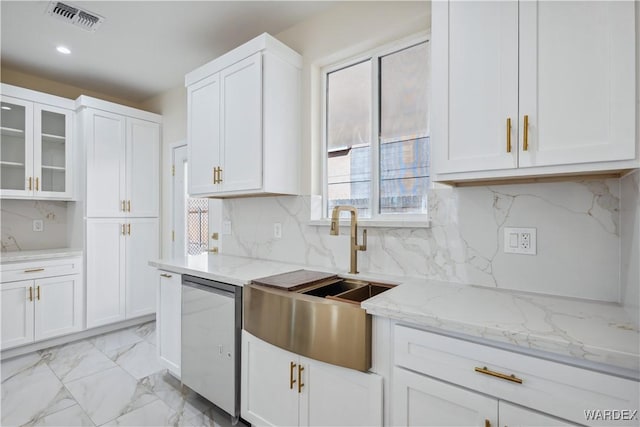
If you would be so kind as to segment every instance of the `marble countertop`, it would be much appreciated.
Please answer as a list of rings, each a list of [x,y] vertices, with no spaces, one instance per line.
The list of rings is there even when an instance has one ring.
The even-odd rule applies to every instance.
[[[515,346],[536,352],[547,352],[562,356],[565,362],[569,358],[584,362],[594,362],[628,370],[633,377],[640,377],[640,332],[629,314],[619,304],[504,290],[421,279],[409,279],[400,286],[365,301],[362,305],[369,313],[448,332]]]
[[[369,313],[440,331],[479,339],[484,342],[516,346],[528,352],[551,358],[555,355],[560,361],[593,364],[603,364],[605,372],[607,366],[622,370],[636,377],[640,375],[640,330],[620,304],[600,302],[436,281],[419,278],[411,278],[362,273],[354,276],[337,271],[340,276],[402,284],[361,304]],[[254,279],[304,268],[319,271],[332,271],[325,268],[223,255],[201,254],[203,255],[151,261],[150,266],[181,274],[188,274],[241,286]]]
[[[56,249],[34,250],[24,251],[2,252],[0,254],[0,263],[4,264],[5,263],[23,261],[27,261],[60,258],[67,257],[82,256],[83,252],[81,249],[67,248],[60,248]]]

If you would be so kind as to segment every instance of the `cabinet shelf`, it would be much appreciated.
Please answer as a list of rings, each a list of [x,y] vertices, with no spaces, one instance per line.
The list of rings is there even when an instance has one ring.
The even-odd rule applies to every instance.
[[[24,136],[25,132],[25,130],[6,127],[0,127],[0,131],[3,136]]]
[[[25,163],[6,161],[0,161],[0,166],[7,167],[16,167],[16,168],[20,167],[24,168],[25,167]]]
[[[60,171],[64,171],[67,169],[64,167],[54,166],[46,165],[42,165],[42,169],[45,170]]]
[[[42,137],[43,142],[58,143],[63,143],[67,140],[65,136],[61,136],[49,134],[44,134],[43,132]]]

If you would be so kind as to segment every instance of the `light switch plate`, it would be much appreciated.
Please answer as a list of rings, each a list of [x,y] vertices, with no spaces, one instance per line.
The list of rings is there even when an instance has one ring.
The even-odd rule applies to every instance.
[[[504,252],[509,253],[533,255],[537,255],[537,243],[536,228],[526,228],[504,227]]]
[[[274,238],[279,239],[282,237],[282,224],[280,223],[275,223],[274,222],[273,227]]]

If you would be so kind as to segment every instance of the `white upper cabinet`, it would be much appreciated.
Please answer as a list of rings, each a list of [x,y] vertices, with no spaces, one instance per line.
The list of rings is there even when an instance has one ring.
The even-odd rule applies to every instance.
[[[25,89],[3,84],[2,89],[1,135],[0,164],[1,179],[0,184],[0,196],[4,198],[70,200],[74,197],[73,172],[73,101]]]
[[[301,59],[299,55],[269,35],[264,34],[188,74],[185,79],[188,98],[189,194],[200,196],[229,197],[256,194],[299,194],[300,96],[300,77]]]
[[[592,172],[639,167],[636,135],[637,118],[636,21],[636,2],[577,1],[573,2],[527,1],[517,2],[453,2],[434,2],[432,11],[433,79],[432,140],[434,159],[435,181],[457,181]]]
[[[160,117],[154,114],[82,96],[78,100],[82,135],[86,148],[87,180],[86,187],[87,217],[157,217],[159,213]]]

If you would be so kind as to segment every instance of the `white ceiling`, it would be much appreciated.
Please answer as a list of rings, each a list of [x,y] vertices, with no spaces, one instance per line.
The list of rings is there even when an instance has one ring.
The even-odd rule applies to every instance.
[[[106,18],[102,26],[92,33],[47,15],[48,1],[2,1],[1,6],[1,54],[2,66],[52,80],[138,102],[183,84],[185,73],[264,32],[276,34],[332,6],[335,2],[319,1],[77,1],[67,2]],[[71,48],[72,55],[62,55],[55,50],[59,44]]]

